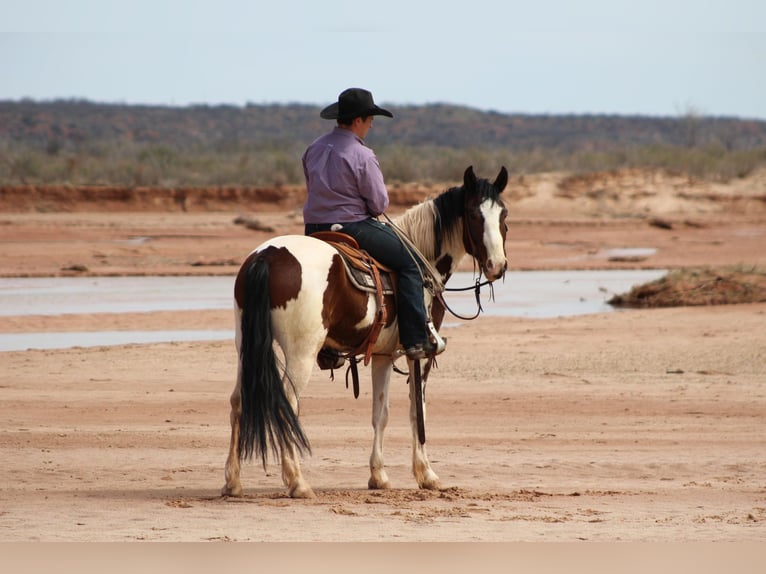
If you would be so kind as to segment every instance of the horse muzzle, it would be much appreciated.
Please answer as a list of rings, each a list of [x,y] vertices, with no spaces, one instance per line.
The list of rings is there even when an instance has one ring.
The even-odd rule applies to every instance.
[[[507,268],[507,261],[503,259],[502,263],[493,263],[490,259],[484,266],[483,272],[488,281],[494,281],[503,277]]]

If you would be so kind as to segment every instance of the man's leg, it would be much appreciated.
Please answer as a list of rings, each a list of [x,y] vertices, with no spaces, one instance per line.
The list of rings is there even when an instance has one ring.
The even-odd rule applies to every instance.
[[[380,262],[397,272],[398,277],[397,288],[397,306],[400,340],[405,349],[418,345],[425,345],[428,340],[426,325],[427,319],[423,296],[423,285],[421,272],[415,259],[406,249],[400,240],[391,229],[376,220],[370,219],[344,225],[341,231],[347,233],[355,238],[363,249]]]

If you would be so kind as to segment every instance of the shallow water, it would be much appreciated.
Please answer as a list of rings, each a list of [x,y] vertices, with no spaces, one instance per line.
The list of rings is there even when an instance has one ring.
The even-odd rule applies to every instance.
[[[508,316],[534,318],[548,318],[608,312],[616,310],[607,302],[613,295],[628,292],[633,286],[656,280],[667,273],[663,270],[589,270],[585,271],[524,271],[507,273],[504,283],[496,282],[494,289],[494,301],[489,300],[489,288],[483,286],[481,300],[484,314],[495,316]],[[476,307],[474,292],[453,293],[447,291],[445,298],[449,306],[458,313],[475,313]],[[469,274],[458,274],[466,277],[456,277],[449,282],[448,288],[472,284]]]
[[[51,315],[86,313],[115,313],[217,309],[232,309],[233,277],[194,277],[0,278],[0,316]],[[509,272],[503,282],[495,282],[494,300],[490,300],[490,288],[482,287],[480,299],[484,315],[535,318],[541,319],[554,317],[609,312],[615,309],[605,302],[615,294],[627,292],[632,286],[658,279],[667,272],[661,270],[599,270],[593,271],[531,271]],[[0,351],[62,348],[176,341],[233,339],[233,329],[206,331],[116,331],[49,333],[0,333]],[[473,291],[445,292],[445,299],[452,310],[463,315],[473,315],[477,309]],[[474,282],[471,273],[458,273],[449,281],[448,288],[473,286]],[[459,325],[460,320],[448,315],[445,325]]]
[[[0,278],[0,316],[77,314],[84,313],[118,313],[217,309],[232,308],[233,277],[207,276],[182,276],[178,277],[151,276],[147,277],[82,277],[60,278]]]
[[[57,332],[0,334],[0,351],[15,351],[33,349],[58,349],[78,347],[113,346],[138,343],[142,344],[151,343],[233,339],[233,330],[172,330],[168,331],[109,331],[87,332]]]

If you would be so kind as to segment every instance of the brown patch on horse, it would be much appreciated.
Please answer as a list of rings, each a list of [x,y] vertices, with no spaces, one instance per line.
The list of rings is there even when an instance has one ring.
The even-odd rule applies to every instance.
[[[436,261],[435,267],[445,281],[449,279],[451,275],[452,269],[453,259],[451,255],[445,254]]]
[[[355,348],[360,345],[367,335],[369,329],[357,330],[356,326],[364,319],[367,313],[368,294],[359,290],[350,282],[344,265],[339,255],[333,255],[332,263],[327,276],[327,286],[323,295],[323,305],[322,316],[323,324],[328,330],[328,340],[335,343],[331,346],[350,347]]]
[[[483,242],[484,224],[484,218],[480,209],[482,198],[477,194],[466,194],[466,199],[463,232],[463,241],[465,252],[474,257],[481,262],[485,261],[487,256],[486,249]]]
[[[269,292],[271,308],[286,307],[288,301],[296,299],[302,285],[302,276],[300,263],[290,251],[283,247],[270,246],[261,251],[251,253],[243,263],[236,277],[234,291],[236,303],[241,309],[243,305],[246,274],[253,264],[266,264],[269,269]]]

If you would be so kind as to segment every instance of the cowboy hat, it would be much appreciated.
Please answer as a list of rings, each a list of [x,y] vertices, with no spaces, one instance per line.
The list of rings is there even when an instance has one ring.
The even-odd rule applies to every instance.
[[[382,115],[393,119],[393,114],[389,111],[378,106],[374,102],[370,91],[359,88],[350,88],[343,91],[338,97],[338,101],[324,108],[320,113],[320,117],[324,119],[334,119],[351,120],[357,117],[365,117],[375,115]]]

